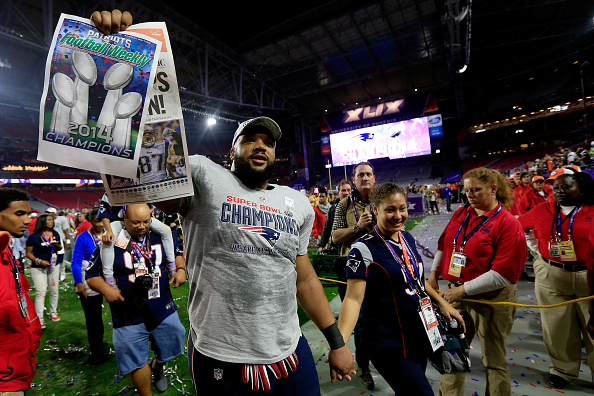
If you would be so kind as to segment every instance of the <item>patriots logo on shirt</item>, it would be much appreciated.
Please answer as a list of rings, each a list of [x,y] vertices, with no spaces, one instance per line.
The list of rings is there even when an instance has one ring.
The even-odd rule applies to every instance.
[[[366,132],[368,133],[360,133],[352,137],[353,139],[357,139],[363,141],[372,140],[374,137],[374,133]]]
[[[257,226],[253,227],[238,227],[239,229],[257,234],[264,238],[272,247],[274,247],[279,238],[281,234],[277,231],[269,227],[262,227]]]
[[[357,272],[358,267],[360,266],[361,262],[360,260],[356,260],[352,258],[349,258],[348,262],[347,260],[347,265],[353,272]]]

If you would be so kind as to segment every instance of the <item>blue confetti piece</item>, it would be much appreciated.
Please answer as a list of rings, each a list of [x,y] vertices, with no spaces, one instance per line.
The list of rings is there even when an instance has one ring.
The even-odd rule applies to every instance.
[[[474,381],[479,382],[479,380],[474,378],[470,378]],[[475,391],[475,393],[476,393],[476,392]]]

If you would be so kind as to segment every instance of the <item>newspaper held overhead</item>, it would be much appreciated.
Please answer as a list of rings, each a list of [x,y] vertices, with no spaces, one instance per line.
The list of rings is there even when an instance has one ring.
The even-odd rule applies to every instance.
[[[102,174],[105,188],[112,205],[123,205],[142,202],[155,202],[193,195],[184,123],[173,56],[165,22],[153,22],[134,25],[128,28],[126,32],[135,32],[161,41],[161,51],[153,82],[147,93],[140,152],[134,176],[126,178],[108,174]]]
[[[155,72],[162,42],[136,33],[124,32],[107,36],[97,30],[89,20],[75,16],[62,14],[56,27],[46,63],[44,87],[40,108],[39,144],[38,159],[44,161],[91,171],[117,174],[124,177],[134,177],[141,147],[137,142],[140,126],[144,125],[146,95]]]

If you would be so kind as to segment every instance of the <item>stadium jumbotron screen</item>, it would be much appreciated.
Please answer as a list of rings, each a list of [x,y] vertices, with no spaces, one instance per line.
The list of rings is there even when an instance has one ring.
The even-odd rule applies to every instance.
[[[368,160],[387,157],[391,159],[396,159],[431,154],[430,138],[427,117],[422,117],[394,123],[389,123],[330,135],[330,141],[332,161],[332,166],[351,165]]]

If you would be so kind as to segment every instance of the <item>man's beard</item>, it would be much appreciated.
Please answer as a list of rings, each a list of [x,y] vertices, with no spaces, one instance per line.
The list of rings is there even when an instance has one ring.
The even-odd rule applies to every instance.
[[[235,157],[233,164],[233,172],[243,183],[249,187],[257,187],[266,182],[273,176],[275,169],[275,163],[267,164],[265,168],[257,170],[252,167],[249,160],[246,160],[240,157]]]

